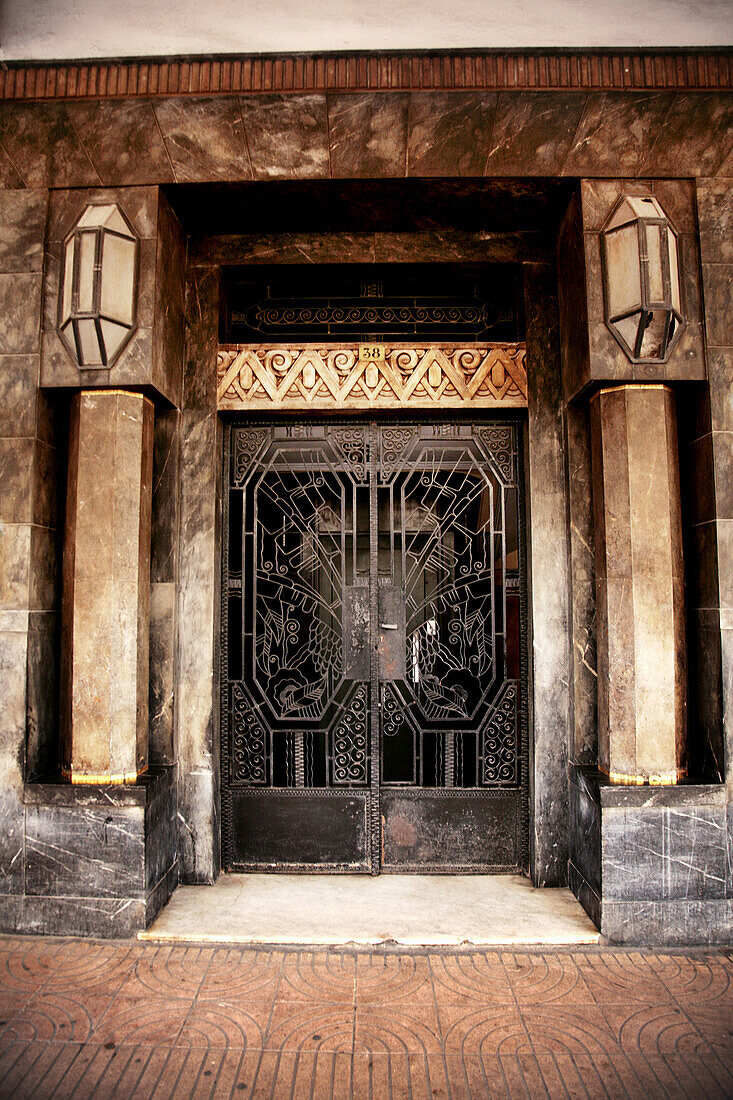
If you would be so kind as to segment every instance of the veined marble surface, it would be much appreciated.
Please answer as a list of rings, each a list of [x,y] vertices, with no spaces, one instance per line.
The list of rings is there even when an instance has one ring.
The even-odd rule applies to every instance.
[[[340,875],[222,874],[213,886],[181,886],[147,931],[137,933],[140,939],[158,941],[325,944],[375,944],[393,941],[404,945],[535,944],[598,944],[599,934],[569,889],[534,889],[528,879],[518,875],[383,875],[379,877]]]

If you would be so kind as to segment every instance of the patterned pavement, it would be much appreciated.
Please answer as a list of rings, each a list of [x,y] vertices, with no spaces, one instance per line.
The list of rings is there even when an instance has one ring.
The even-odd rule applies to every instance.
[[[641,952],[606,949],[513,951],[283,950],[0,937],[0,1097],[85,1097],[291,1097],[426,1098],[469,1097],[733,1097],[733,952]]]

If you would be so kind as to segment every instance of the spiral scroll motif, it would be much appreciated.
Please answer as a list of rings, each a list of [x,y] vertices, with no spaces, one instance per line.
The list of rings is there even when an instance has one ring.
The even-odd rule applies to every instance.
[[[517,782],[518,741],[517,734],[518,725],[517,716],[518,686],[515,681],[509,681],[505,686],[503,693],[483,733],[481,758],[482,768],[481,778],[484,785],[503,784],[513,784]]]
[[[514,428],[505,426],[497,427],[491,427],[479,428],[478,435],[486,446],[499,472],[507,485],[514,484],[517,477],[515,457],[516,453],[515,434]]]
[[[367,478],[368,455],[367,430],[363,427],[337,429],[332,432],[332,441],[344,459],[357,482],[362,484]]]
[[[267,781],[267,768],[266,753],[267,737],[264,727],[248,702],[241,685],[237,683],[232,683],[230,708],[231,722],[231,782],[236,784],[253,785],[265,785]]]
[[[232,482],[234,486],[240,486],[244,481],[254,460],[259,454],[264,444],[270,436],[266,429],[238,429],[234,435],[233,448],[233,459]]]
[[[361,684],[354,695],[349,709],[344,712],[333,734],[332,749],[333,783],[337,785],[352,785],[365,784],[368,780],[367,753],[367,687]]]

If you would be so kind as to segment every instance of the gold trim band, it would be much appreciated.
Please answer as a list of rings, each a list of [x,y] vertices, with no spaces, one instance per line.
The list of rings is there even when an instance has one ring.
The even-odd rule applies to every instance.
[[[607,776],[610,782],[622,785],[632,785],[639,786],[643,785],[658,786],[667,786],[676,785],[683,776],[683,773],[678,770],[672,773],[644,776],[636,774],[621,773],[613,771],[607,771],[600,769]]]
[[[83,773],[62,769],[62,776],[74,785],[119,785],[136,783],[141,773],[136,771],[111,774],[105,774]]]
[[[83,388],[79,391],[82,396],[97,396],[101,394],[106,395],[119,395],[136,397],[149,403],[154,409],[154,403],[147,395],[135,390],[129,390],[117,388],[111,389],[100,387],[98,388]]]
[[[660,389],[672,390],[668,383],[656,382],[649,383],[619,383],[618,385],[601,387],[590,397],[590,403],[603,394],[616,393],[622,390],[639,389],[639,390]]]

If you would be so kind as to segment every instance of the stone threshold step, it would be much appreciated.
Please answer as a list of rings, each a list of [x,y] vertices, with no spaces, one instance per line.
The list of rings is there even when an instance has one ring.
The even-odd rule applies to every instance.
[[[600,934],[568,889],[535,889],[527,879],[516,875],[387,875],[378,877],[341,875],[223,874],[213,886],[180,886],[148,930],[138,933],[139,940],[166,942],[328,946],[351,944],[439,947],[542,945],[592,945],[600,943]]]

